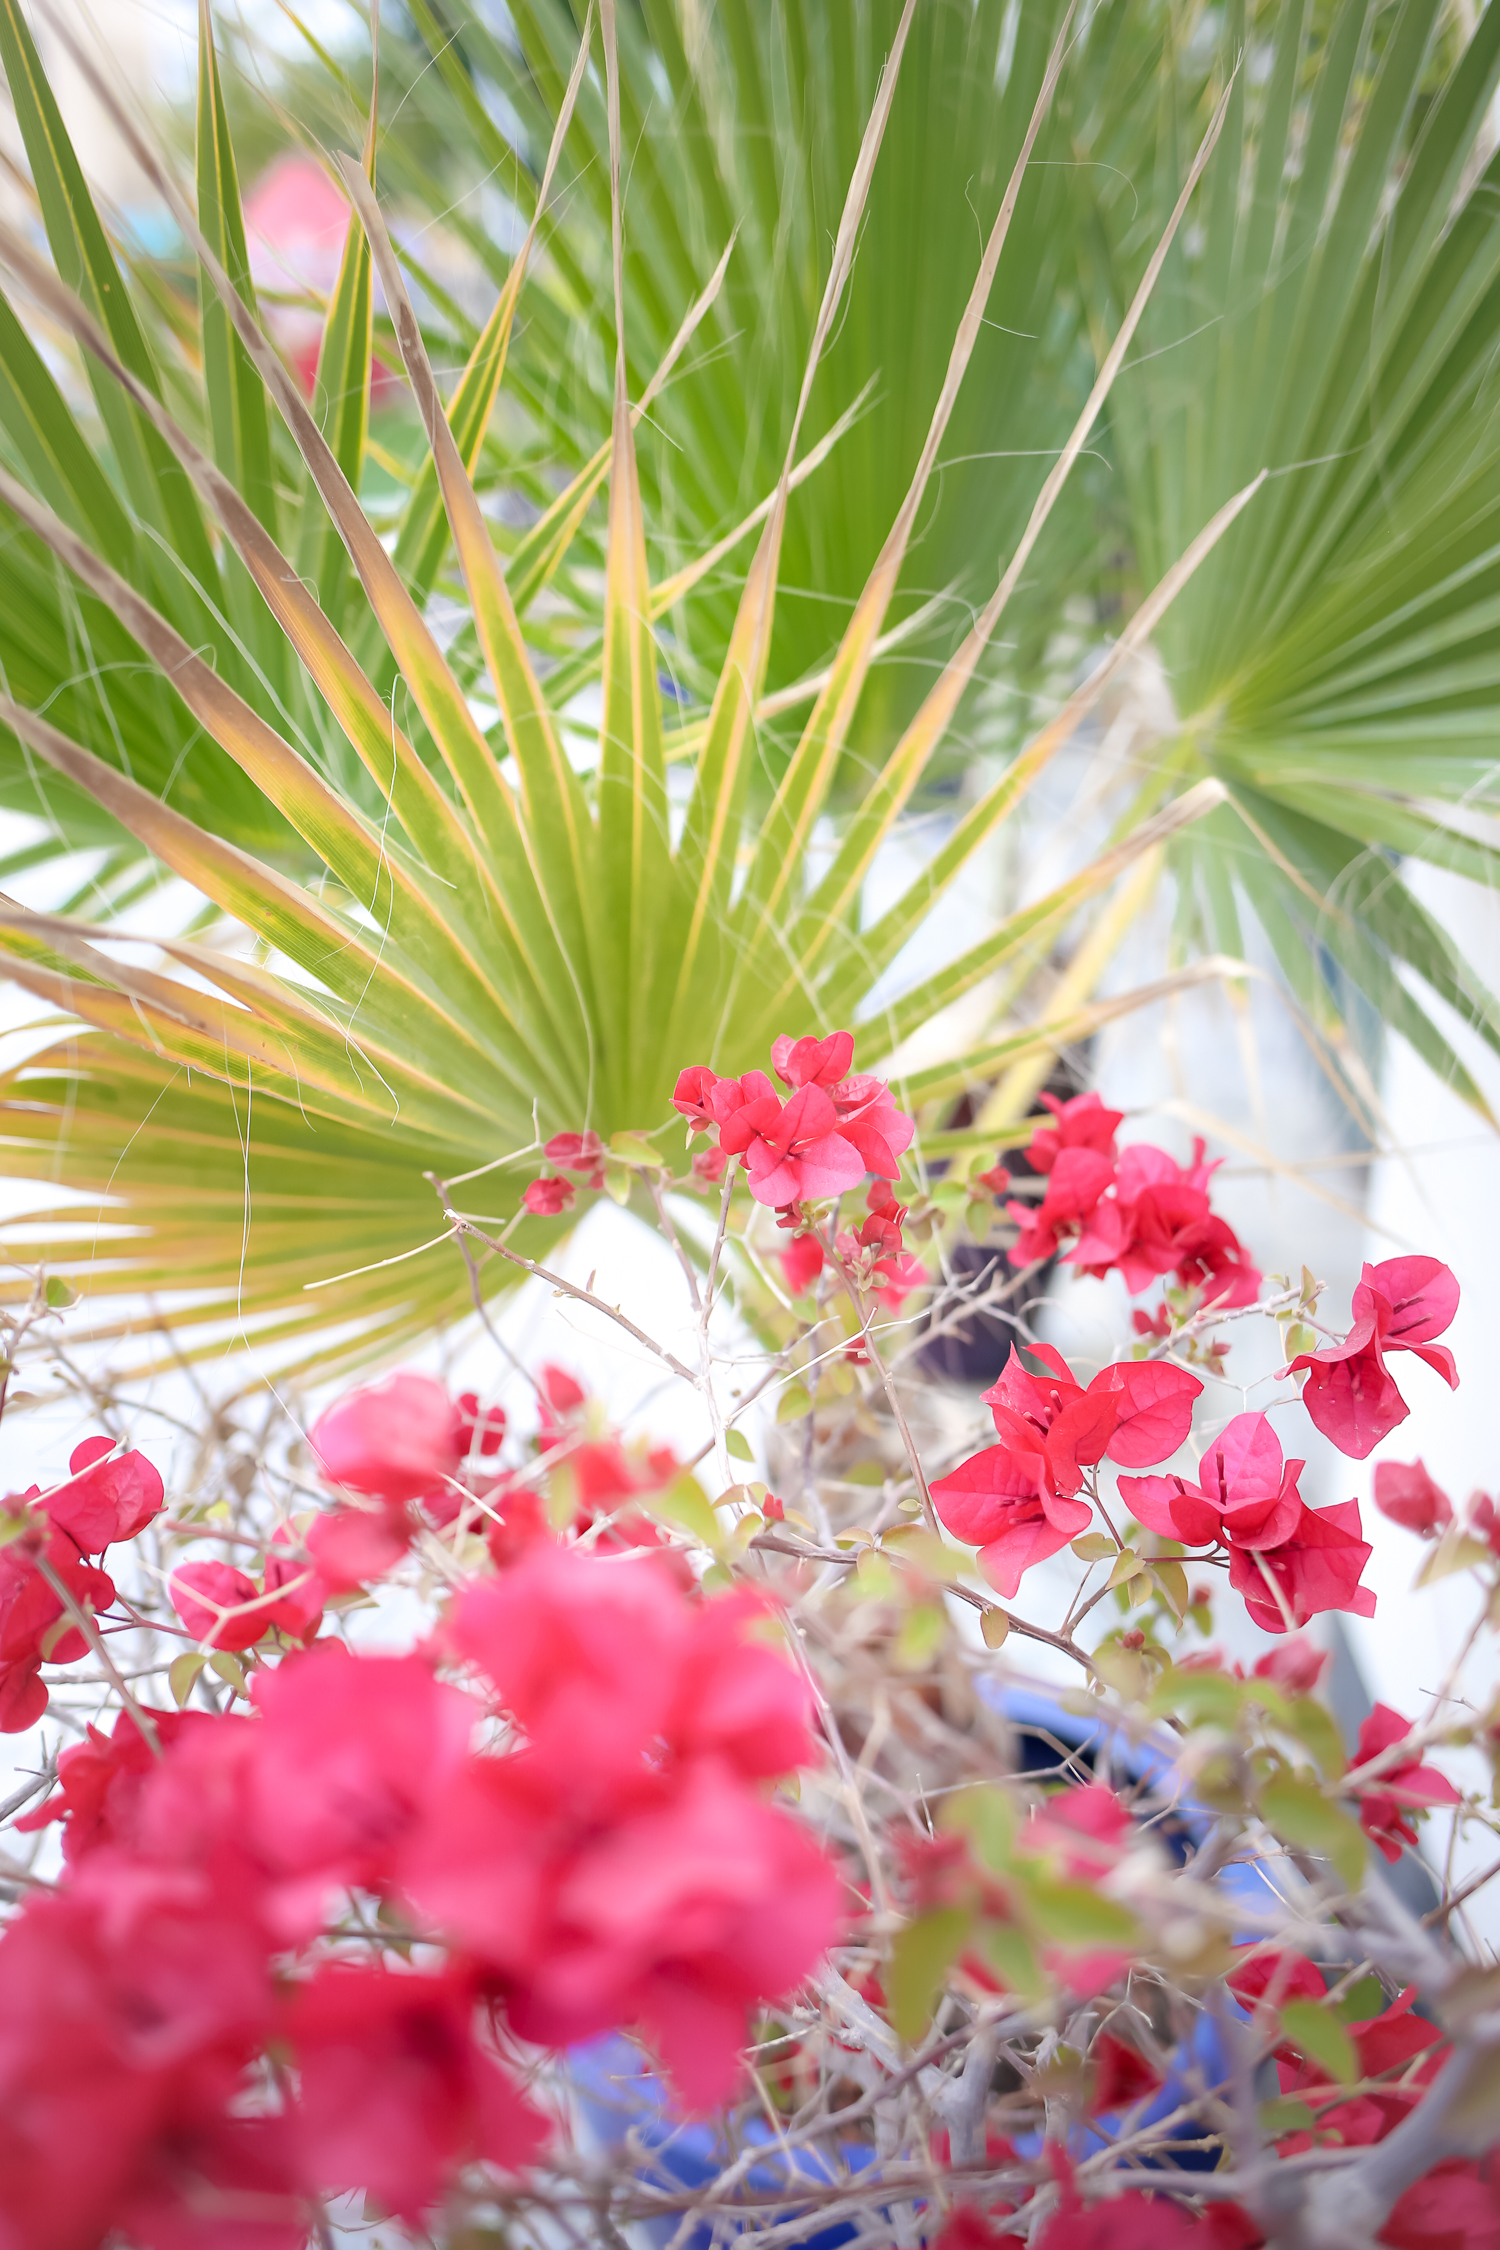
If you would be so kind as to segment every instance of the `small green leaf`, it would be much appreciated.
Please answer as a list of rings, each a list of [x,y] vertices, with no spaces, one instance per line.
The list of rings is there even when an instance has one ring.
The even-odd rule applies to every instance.
[[[1109,1589],[1127,1585],[1144,1574],[1146,1567],[1141,1557],[1133,1550],[1127,1547],[1118,1554],[1107,1582]]]
[[[933,1603],[917,1603],[907,1612],[897,1636],[893,1653],[898,1670],[917,1671],[925,1669],[942,1645],[947,1628],[946,1614],[940,1605]]]
[[[237,1695],[248,1699],[248,1682],[244,1667],[236,1656],[226,1651],[216,1650],[209,1654],[207,1660],[209,1667]]]
[[[876,1548],[867,1546],[860,1554],[853,1574],[854,1590],[860,1599],[883,1601],[891,1600],[896,1590],[896,1579],[890,1563]]]
[[[1312,2000],[1293,2000],[1280,2010],[1282,2027],[1288,2039],[1302,2052],[1325,2069],[1336,2082],[1350,2086],[1361,2076],[1358,2053],[1348,2032],[1332,2011]]]
[[[721,1544],[723,1528],[701,1484],[691,1475],[683,1475],[663,1492],[643,1496],[644,1504],[653,1515],[687,1532],[705,1546],[715,1549]]]
[[[995,1873],[1004,1873],[1010,1868],[1015,1827],[1014,1809],[1010,1798],[999,1788],[978,1786],[963,1789],[950,1800],[940,1816],[942,1827],[968,1835],[974,1853],[983,1865]]]
[[[856,1485],[876,1487],[882,1486],[887,1479],[883,1465],[874,1461],[861,1461],[844,1471],[840,1481]]]
[[[1117,1553],[1117,1542],[1106,1533],[1091,1531],[1080,1535],[1071,1542],[1071,1551],[1079,1559],[1090,1563],[1103,1560]]]
[[[1010,1624],[1008,1613],[996,1606],[986,1607],[981,1616],[981,1633],[986,1646],[993,1650],[1001,1648],[1009,1636]]]
[[[1241,1684],[1220,1673],[1209,1671],[1187,1671],[1170,1668],[1153,1687],[1147,1709],[1153,1717],[1175,1712],[1198,1724],[1208,1723],[1232,1730],[1237,1723],[1244,1694]]]
[[[612,1153],[621,1163],[656,1170],[669,1169],[668,1161],[643,1134],[623,1130],[612,1135],[609,1144]]]
[[[78,1294],[60,1276],[49,1276],[45,1286],[45,1300],[48,1307],[54,1310],[67,1310],[78,1303]]]
[[[1029,1941],[1020,1930],[1008,1925],[990,1924],[985,1927],[981,1940],[982,1950],[1004,1985],[1024,1999],[1040,1999],[1046,1995],[1048,1983]]]
[[[169,1687],[177,1706],[181,1708],[186,1704],[197,1678],[208,1660],[203,1651],[191,1650],[176,1657],[169,1666],[167,1675]]]
[[[1189,1607],[1189,1588],[1186,1573],[1181,1563],[1171,1558],[1157,1558],[1152,1562],[1150,1575],[1154,1579],[1174,1617],[1180,1622]]]
[[[1135,1918],[1125,1906],[1084,1884],[1052,1882],[1042,1877],[1029,1884],[1028,1899],[1031,1917],[1048,1941],[1073,1946],[1134,1946],[1141,1934]]]
[[[948,1975],[968,1939],[974,1918],[969,1908],[955,1907],[935,1910],[905,1925],[894,1938],[885,1985],[891,2022],[899,2037],[909,2045],[917,2043],[925,2032]]]
[[[776,1417],[778,1425],[802,1420],[813,1411],[813,1399],[806,1386],[799,1382],[794,1382],[784,1390],[778,1402]]]
[[[1414,1582],[1416,1588],[1424,1587],[1458,1571],[1490,1561],[1490,1551],[1486,1544],[1466,1534],[1457,1522],[1449,1526],[1425,1560]]]
[[[1258,2112],[1258,2121],[1265,2138],[1275,2141],[1292,2132],[1313,2130],[1315,2125],[1314,2114],[1304,2102],[1288,2098],[1277,2098],[1261,2103]]]
[[[1326,1799],[1313,1781],[1285,1774],[1268,1783],[1262,1793],[1260,1810],[1265,1821],[1284,1843],[1326,1857],[1348,1890],[1357,1891],[1361,1886],[1368,1858],[1364,1836],[1355,1821]]]
[[[606,1164],[604,1176],[604,1190],[621,1207],[629,1201],[633,1182],[630,1170],[624,1165],[616,1162]]]
[[[1310,1752],[1325,1778],[1335,1779],[1347,1769],[1347,1762],[1342,1739],[1332,1714],[1313,1697],[1295,1699],[1289,1706],[1285,1722],[1287,1728]]]
[[[752,1463],[755,1457],[749,1441],[741,1431],[733,1427],[725,1433],[726,1450],[732,1458]]]
[[[1341,2022],[1347,2025],[1365,2023],[1382,2013],[1386,2005],[1386,1999],[1378,1977],[1372,1974],[1364,1977],[1335,2005],[1334,2011]]]

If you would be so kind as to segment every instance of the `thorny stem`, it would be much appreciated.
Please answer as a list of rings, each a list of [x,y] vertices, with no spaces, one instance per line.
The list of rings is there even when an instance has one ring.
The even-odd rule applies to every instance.
[[[155,1720],[141,1707],[125,1679],[116,1666],[93,1620],[79,1603],[44,1553],[38,1553],[35,1558],[38,1571],[62,1605],[66,1614],[83,1636],[153,1755],[159,1760],[163,1754]]]
[[[835,1254],[832,1261],[847,1293],[860,1326],[861,1344],[882,1385],[902,1442],[929,1529],[936,1535],[942,1535],[922,1464],[894,1382],[873,1340],[870,1311],[865,1307],[843,1260]]]

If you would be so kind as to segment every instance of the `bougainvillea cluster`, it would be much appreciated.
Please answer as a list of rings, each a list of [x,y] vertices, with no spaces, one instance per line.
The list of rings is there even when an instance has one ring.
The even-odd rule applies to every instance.
[[[586,1190],[653,1212],[682,1266],[702,1345],[699,1373],[658,1351],[704,1412],[699,1452],[628,1437],[568,1369],[546,1361],[468,1392],[409,1367],[336,1396],[277,1457],[178,1497],[139,1448],[98,1435],[73,1451],[68,1479],[9,1499],[0,1549],[0,1725],[73,1725],[0,1818],[29,1859],[0,1862],[14,1904],[0,1944],[0,2250],[295,2250],[389,2218],[434,2245],[655,2237],[891,2242],[929,2250],[1263,2250],[1500,2250],[1493,1978],[1456,1944],[1462,1890],[1419,1921],[1381,1892],[1382,1869],[1415,1860],[1431,1815],[1494,1821],[1442,1762],[1456,1735],[1500,1761],[1500,1712],[1374,1708],[1343,1742],[1326,1701],[1329,1651],[1300,1629],[1326,1612],[1372,1614],[1358,1499],[1310,1506],[1285,1418],[1303,1415],[1358,1460],[1406,1413],[1389,1362],[1407,1350],[1452,1384],[1453,1275],[1417,1256],[1364,1268],[1346,1336],[1323,1324],[1315,1282],[1269,1288],[1212,1202],[1213,1165],[1131,1143],[1097,1095],[1048,1099],[1027,1151],[1034,1202],[998,1160],[946,1175],[924,1163],[917,1126],[839,1034],[774,1044],[769,1073],[682,1072],[672,1106],[709,1144],[676,1176],[650,1133],[555,1133],[514,1223],[564,1216]],[[1378,1463],[1374,1505],[1422,1542],[1423,1571],[1478,1580],[1481,1624],[1500,1614],[1500,1512],[1484,1492],[1458,1511],[1420,1463]],[[1075,1368],[1030,1326],[1022,1293],[1050,1261],[1165,1293],[1103,1367]],[[982,1398],[995,1441],[958,1444],[911,1377],[928,1334],[991,1303],[1010,1307],[1020,1341]],[[1223,1376],[1225,1317],[1255,1310],[1280,1323],[1286,1359],[1257,1410]],[[947,1277],[950,1231],[1013,1187],[1006,1237],[975,1283]],[[1023,1652],[1039,1642],[1077,1667],[1080,1692],[1038,1707]],[[1071,1589],[1050,1622],[1014,1607],[1028,1571]],[[715,1330],[717,1288],[758,1332],[754,1353]],[[469,1258],[511,1254],[448,1199]],[[532,1263],[553,1295],[615,1318],[604,1298]],[[1216,1616],[1244,1661],[1207,1640]]]

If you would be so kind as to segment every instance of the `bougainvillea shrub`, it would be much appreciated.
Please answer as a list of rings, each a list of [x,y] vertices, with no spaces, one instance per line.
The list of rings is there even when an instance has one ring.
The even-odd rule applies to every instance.
[[[1396,2250],[1493,2250],[1500,2242],[1500,1993],[1464,1921],[1468,1892],[1432,1873],[1427,1911],[1383,1872],[1415,1868],[1432,1813],[1494,1829],[1492,1802],[1460,1792],[1440,1753],[1500,1732],[1448,1682],[1339,1736],[1313,1620],[1374,1613],[1363,1506],[1405,1527],[1424,1575],[1469,1574],[1478,1642],[1500,1616],[1500,1518],[1485,1495],[1457,1507],[1416,1461],[1322,1506],[1303,1491],[1309,1424],[1356,1463],[1405,1416],[1408,1370],[1452,1384],[1453,1275],[1417,1255],[1366,1266],[1341,1334],[1314,1280],[1266,1279],[1213,1202],[1213,1164],[1132,1142],[1097,1094],[1049,1102],[1014,1181],[992,1148],[926,1164],[914,1124],[841,1034],[774,1044],[766,1071],[682,1070],[670,1119],[603,1143],[581,1125],[531,1153],[530,1211],[612,1196],[657,1225],[677,1258],[699,1348],[695,1365],[565,1275],[533,1269],[695,1395],[706,1435],[695,1460],[617,1429],[571,1368],[494,1359],[486,1391],[407,1367],[343,1392],[306,1423],[262,1399],[216,1410],[189,1464],[121,1387],[91,1383],[99,1420],[54,1482],[9,1497],[0,1552],[0,1727],[27,1738],[0,1879],[0,2250],[292,2250],[352,2226],[425,2243],[675,2240],[982,2246],[1389,2244]],[[1041,1270],[1120,1274],[1139,1306],[1114,1358],[1072,1366],[1032,1326]],[[978,1405],[923,1419],[921,1356],[935,1334],[1001,1305],[1021,1339]],[[637,2056],[635,2131],[601,2135],[579,2100],[606,2034]],[[1249,1396],[1226,1371],[1245,1320],[1279,1324],[1281,1372]],[[445,1182],[434,1183],[458,1255],[527,1261]],[[57,1368],[57,1313],[42,1279],[9,1352]],[[646,2131],[698,2135],[696,2175],[647,2160]],[[1038,1718],[1028,1645],[1074,1669]],[[991,1252],[949,1279],[960,1220]],[[1212,1639],[1234,1617],[1235,1662]]]

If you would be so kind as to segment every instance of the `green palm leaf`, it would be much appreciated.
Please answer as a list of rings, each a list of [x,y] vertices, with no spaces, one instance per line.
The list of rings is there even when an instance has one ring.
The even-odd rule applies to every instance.
[[[1434,1063],[1477,1099],[1426,1007],[1402,986],[1407,970],[1500,1046],[1496,1003],[1419,906],[1396,865],[1407,854],[1490,882],[1495,858],[1465,830],[1464,810],[1495,803],[1500,679],[1493,643],[1500,574],[1500,439],[1485,401],[1500,305],[1500,168],[1477,174],[1473,155],[1500,76],[1500,12],[1485,11],[1466,49],[1450,62],[1439,50],[1444,12],[1435,0],[1411,0],[1396,10],[1345,0],[1326,35],[1301,3],[1249,18],[1243,3],[1225,18],[1218,70],[1250,39],[1274,41],[1266,84],[1235,97],[1206,186],[1208,222],[1179,244],[1142,330],[1142,356],[1116,386],[1111,409],[1142,567],[1147,575],[1256,468],[1271,472],[1264,498],[1188,587],[1159,633],[1191,770],[1217,774],[1252,827],[1219,817],[1177,848],[1207,941],[1227,934],[1234,893],[1261,916],[1291,980],[1324,1016],[1337,978],[1347,978]],[[1110,187],[1092,286],[1100,318],[1127,287],[1154,229],[1150,199],[1137,217]],[[1163,97],[1157,180],[1170,186],[1205,88],[1166,74],[1181,114]]]

